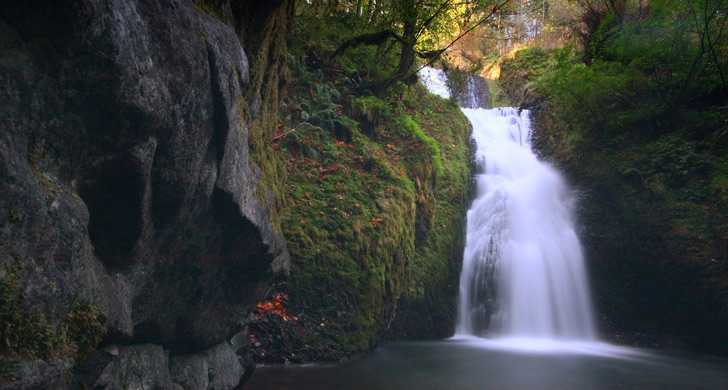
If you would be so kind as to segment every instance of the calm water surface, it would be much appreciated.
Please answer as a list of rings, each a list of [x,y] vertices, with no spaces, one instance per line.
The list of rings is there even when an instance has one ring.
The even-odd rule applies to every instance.
[[[715,358],[657,355],[650,352],[594,344],[590,345],[578,344],[557,348],[552,345],[541,345],[529,343],[471,340],[396,343],[384,346],[364,358],[336,366],[278,367],[263,367],[257,369],[246,389],[260,390],[307,389],[326,390],[330,389],[373,390],[406,389],[431,390],[516,389],[728,389],[728,360]]]

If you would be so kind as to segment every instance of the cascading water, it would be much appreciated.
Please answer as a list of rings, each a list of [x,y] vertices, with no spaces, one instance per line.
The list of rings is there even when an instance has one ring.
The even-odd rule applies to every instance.
[[[461,276],[459,313],[457,333],[481,335],[489,313],[488,300],[481,299],[495,294],[496,312],[490,326],[496,332],[510,336],[582,339],[593,339],[595,334],[583,256],[571,216],[573,201],[563,180],[552,167],[538,160],[531,148],[529,112],[509,108],[488,109],[462,109],[473,125],[473,136],[476,146],[477,194],[467,217],[467,236]],[[489,279],[496,284],[495,292],[488,284]]]
[[[476,146],[477,194],[467,215],[466,244],[460,282],[459,310],[456,334],[467,336],[483,336],[487,330],[490,334],[513,338],[566,339],[587,341],[595,338],[595,329],[582,251],[572,217],[573,200],[565,183],[557,171],[537,158],[531,147],[531,132],[529,112],[510,108],[461,108],[473,125],[473,137]],[[427,68],[421,74],[422,80],[432,92],[447,97],[446,77],[443,71]]]

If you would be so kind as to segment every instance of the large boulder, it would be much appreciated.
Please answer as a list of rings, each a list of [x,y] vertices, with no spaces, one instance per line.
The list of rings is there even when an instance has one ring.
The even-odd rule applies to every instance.
[[[3,291],[14,298],[1,310],[41,318],[49,335],[70,327],[77,332],[45,349],[24,345],[23,339],[0,354],[45,359],[54,354],[73,359],[87,343],[80,307],[97,307],[105,328],[104,343],[146,344],[126,349],[114,361],[114,381],[124,380],[125,370],[142,357],[160,368],[168,365],[166,352],[191,354],[216,346],[243,328],[247,312],[275,272],[286,270],[288,258],[284,240],[271,222],[268,192],[260,186],[262,172],[252,160],[249,148],[249,129],[263,109],[275,112],[277,101],[260,97],[267,92],[251,82],[250,55],[264,62],[270,53],[260,43],[247,55],[239,38],[245,31],[260,28],[264,36],[267,24],[286,25],[290,10],[288,2],[274,2],[256,15],[255,27],[243,26],[246,13],[234,14],[228,1],[219,1],[220,16],[188,0],[84,0],[72,2],[31,0],[4,5],[0,21],[0,220],[0,266]],[[148,372],[153,381],[167,381]]]

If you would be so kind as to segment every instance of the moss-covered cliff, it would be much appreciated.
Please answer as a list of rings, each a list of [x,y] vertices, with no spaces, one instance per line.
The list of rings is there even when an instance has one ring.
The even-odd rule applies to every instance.
[[[281,281],[270,302],[261,303],[253,338],[260,361],[280,361],[338,360],[369,349],[384,337],[445,337],[452,331],[464,228],[463,223],[470,183],[469,124],[455,104],[427,93],[421,85],[397,85],[385,96],[375,95],[366,82],[386,58],[373,47],[362,47],[331,62],[329,56],[343,36],[352,33],[343,20],[333,19],[324,21],[298,19],[294,42],[291,92],[286,105],[290,115],[273,144],[285,157],[287,178],[281,222],[291,253],[291,277]],[[275,309],[280,302],[285,310]]]
[[[728,351],[728,253],[728,201],[726,188],[728,145],[728,122],[723,99],[711,73],[697,75],[695,87],[676,96],[666,95],[687,70],[683,57],[694,53],[673,51],[667,38],[651,40],[656,30],[634,30],[626,28],[606,43],[599,55],[588,65],[581,62],[578,53],[569,48],[553,51],[530,49],[521,51],[502,65],[501,85],[515,103],[533,109],[536,121],[535,142],[541,154],[562,168],[581,193],[579,213],[603,332],[609,337],[620,341],[661,345],[676,343],[724,353]],[[671,71],[674,78],[663,78],[666,71]]]

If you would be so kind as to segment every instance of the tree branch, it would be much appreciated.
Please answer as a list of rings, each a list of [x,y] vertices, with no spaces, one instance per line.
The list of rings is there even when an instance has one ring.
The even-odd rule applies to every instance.
[[[332,59],[340,55],[348,49],[358,46],[365,45],[379,45],[385,42],[389,39],[394,39],[402,43],[406,43],[404,39],[393,31],[391,30],[385,30],[379,32],[360,35],[352,38],[342,43],[331,56]]]

